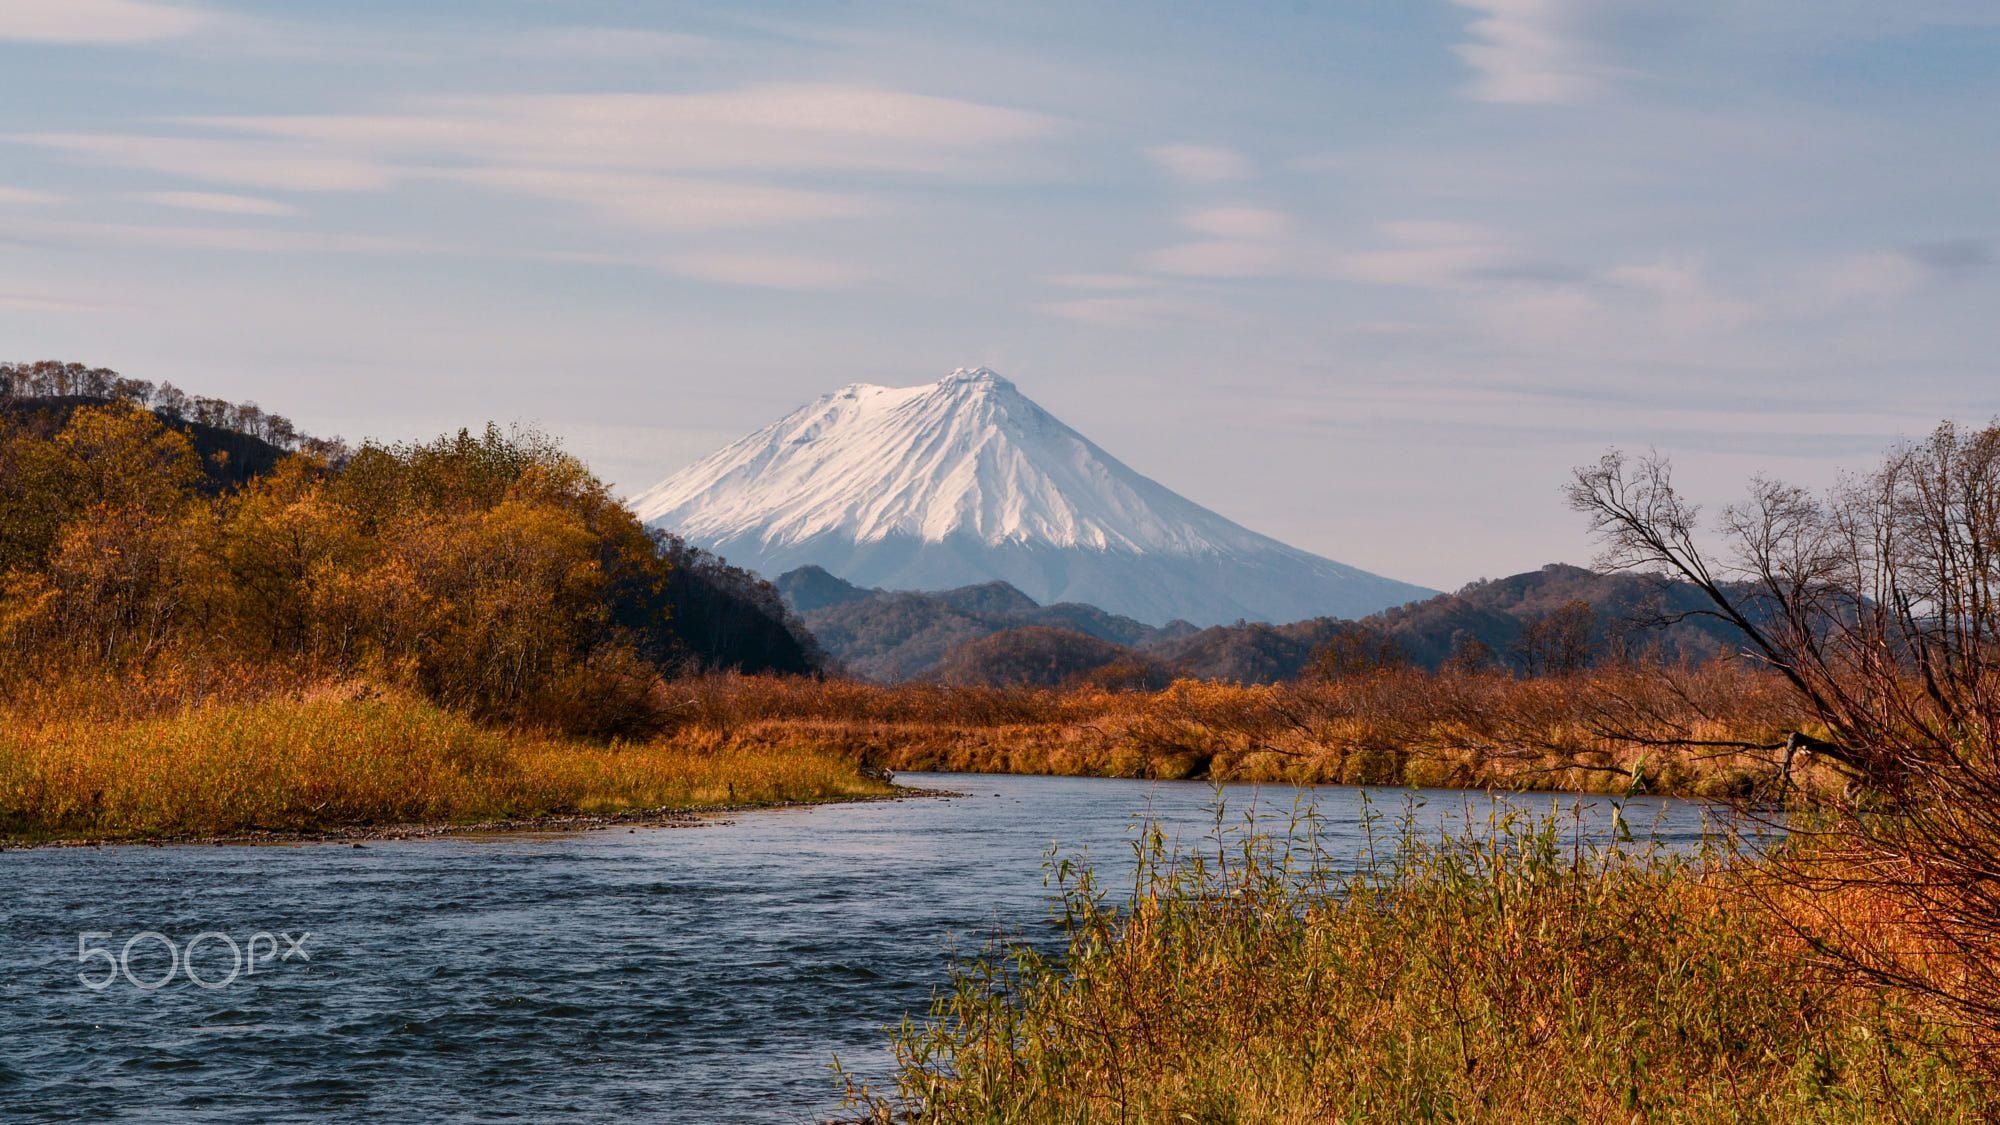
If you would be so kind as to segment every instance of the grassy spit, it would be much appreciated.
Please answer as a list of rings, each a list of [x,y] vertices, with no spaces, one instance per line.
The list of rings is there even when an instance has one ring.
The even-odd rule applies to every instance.
[[[1565,843],[1557,823],[1506,816],[1455,839],[1425,841],[1410,824],[1360,873],[1341,873],[1308,816],[1279,838],[1218,835],[1205,853],[1170,853],[1156,829],[1144,837],[1134,889],[1114,906],[1089,870],[1057,864],[1069,948],[1054,960],[1024,948],[997,950],[960,968],[925,1020],[906,1021],[893,1040],[899,1070],[889,1090],[848,1086],[851,1104],[876,1122],[1951,1122],[1989,1119],[1990,1093],[1916,1001],[1827,973],[1757,890],[1759,863],[1714,852],[1682,859],[1649,849],[1588,849]]]
[[[0,713],[0,838],[22,841],[207,837],[253,832],[306,833],[350,826],[410,824],[447,825],[568,815],[848,799],[888,795],[892,788],[828,753],[773,746],[738,748],[706,740],[597,743],[482,726],[403,691],[324,689],[291,696],[243,700],[209,699],[160,715],[54,714],[43,708]]]

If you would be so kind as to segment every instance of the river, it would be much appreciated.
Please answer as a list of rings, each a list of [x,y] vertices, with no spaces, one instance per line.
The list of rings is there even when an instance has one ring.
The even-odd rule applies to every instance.
[[[1055,943],[1042,861],[1051,844],[1091,854],[1108,873],[1129,869],[1133,822],[1148,814],[1188,842],[1212,828],[1215,791],[1205,784],[983,775],[907,775],[901,781],[964,796],[740,813],[706,826],[352,844],[67,848],[0,852],[0,1121],[143,1121],[820,1121],[838,1108],[829,1060],[877,1077],[887,1069],[885,1026],[924,1009],[954,956],[1001,934]],[[1705,810],[1695,802],[1629,801],[1627,821],[1679,847],[1699,839]],[[1307,791],[1345,855],[1363,854],[1362,790],[1329,786]],[[1480,795],[1374,790],[1374,808],[1393,817],[1414,797],[1424,823],[1487,809]],[[1293,809],[1295,790],[1231,785],[1224,796],[1232,820],[1252,807],[1277,818]],[[1588,799],[1582,822],[1593,836],[1609,830],[1609,802]],[[1547,811],[1547,796],[1516,798],[1524,809]]]

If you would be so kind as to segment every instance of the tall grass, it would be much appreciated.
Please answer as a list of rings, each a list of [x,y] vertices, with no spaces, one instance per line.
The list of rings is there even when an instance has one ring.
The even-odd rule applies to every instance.
[[[1346,680],[1249,686],[1186,680],[1156,692],[984,688],[716,676],[672,684],[685,724],[747,743],[809,745],[893,769],[1318,783],[1623,792],[1638,770],[1650,792],[1717,797],[1768,796],[1783,787],[1778,755],[1748,745],[1781,743],[1800,718],[1777,678],[1735,662],[1698,667],[1614,666],[1579,675],[1526,680],[1495,673],[1392,670]],[[1790,780],[1815,780],[1809,768]]]
[[[1132,891],[1114,903],[1088,868],[1057,866],[1068,948],[1052,959],[1024,947],[994,951],[961,967],[925,1020],[906,1021],[893,1040],[899,1069],[889,1089],[850,1088],[850,1098],[872,1120],[934,1122],[1410,1122],[1982,1121],[1992,1107],[1983,1088],[1958,1065],[1953,1045],[1907,999],[1823,974],[1781,921],[1750,907],[1732,886],[1746,860],[1566,844],[1557,823],[1508,816],[1454,838],[1426,841],[1411,824],[1358,872],[1341,871],[1309,816],[1278,837],[1218,835],[1203,852],[1171,852],[1156,828],[1144,836]]]
[[[887,784],[859,775],[853,764],[827,754],[779,747],[736,748],[704,739],[602,744],[488,727],[400,691],[322,689],[255,699],[212,699],[156,714],[6,712],[0,726],[0,835],[17,838],[205,836],[264,830],[292,832],[361,825],[461,823],[567,814],[849,798],[887,793]]]

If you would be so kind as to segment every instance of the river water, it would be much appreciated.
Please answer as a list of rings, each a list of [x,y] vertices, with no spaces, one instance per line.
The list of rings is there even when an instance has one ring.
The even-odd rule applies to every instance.
[[[47,1121],[819,1121],[838,1110],[829,1060],[878,1077],[888,1068],[885,1027],[925,1008],[953,959],[1000,935],[1055,944],[1043,863],[1049,846],[1089,853],[1109,876],[1130,869],[1134,822],[1149,814],[1187,843],[1212,830],[1216,791],[1207,784],[914,773],[899,780],[963,796],[745,813],[699,827],[351,844],[46,849],[0,853],[0,1120]],[[1700,838],[1705,812],[1700,804],[1634,799],[1624,813],[1637,832],[1683,847]],[[1346,855],[1365,853],[1362,790],[1330,787],[1306,791]],[[1375,790],[1373,809],[1393,817],[1417,799],[1423,824],[1488,809],[1479,795]],[[1297,798],[1290,788],[1228,786],[1223,795],[1231,821],[1252,808],[1281,822]],[[1585,800],[1581,824],[1594,837],[1609,831],[1610,802]],[[1521,807],[1547,812],[1551,799],[1522,797]]]

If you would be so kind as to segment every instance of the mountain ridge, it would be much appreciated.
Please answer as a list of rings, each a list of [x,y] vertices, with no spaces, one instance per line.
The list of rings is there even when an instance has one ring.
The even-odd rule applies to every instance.
[[[1556,670],[1547,663],[1546,644],[1567,640],[1585,662],[1647,655],[1666,660],[1705,660],[1744,644],[1734,628],[1698,614],[1704,596],[1688,584],[1628,573],[1602,573],[1564,564],[1550,564],[1533,571],[1473,583],[1457,591],[1353,621],[1322,617],[1281,624],[1246,622],[1200,628],[1183,621],[1158,628],[1084,604],[1037,605],[1019,591],[997,582],[932,593],[859,588],[817,568],[802,568],[777,578],[775,588],[829,653],[855,674],[882,682],[936,678],[958,683],[1016,684],[1024,667],[1079,675],[1114,665],[1131,684],[1154,686],[1173,676],[1261,684],[1297,677],[1319,649],[1340,636],[1370,638],[1401,659],[1425,668],[1480,665],[1534,676]]]

